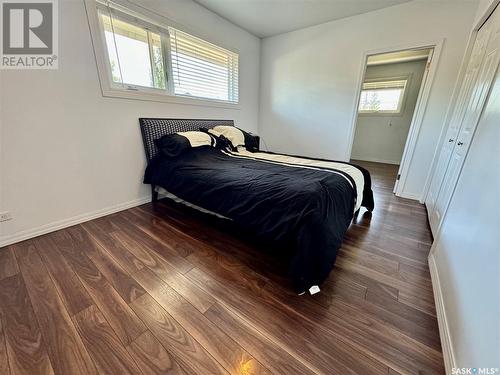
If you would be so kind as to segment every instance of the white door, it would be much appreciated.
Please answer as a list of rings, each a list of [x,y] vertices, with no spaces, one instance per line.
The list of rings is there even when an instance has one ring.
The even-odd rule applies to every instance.
[[[397,195],[401,195],[402,191],[398,190],[399,183],[401,174],[403,169],[403,166],[410,162],[406,159],[408,158],[408,146],[410,142],[410,137],[414,136],[412,133],[412,128],[414,128],[414,124],[416,115],[420,111],[420,107],[422,104],[422,94],[428,78],[429,74],[429,70],[434,53],[434,49],[431,49],[428,56],[424,73],[421,81],[418,95],[416,105],[414,109],[413,115],[410,126],[410,130],[408,134],[407,138],[403,152],[397,176],[393,190],[393,193]]]
[[[465,76],[461,91],[457,103],[438,162],[428,198],[428,207],[430,214],[430,221],[432,232],[437,233],[452,194],[476,127],[487,97],[498,63],[500,55],[499,51],[500,33],[500,11],[497,10],[479,31],[478,36]]]

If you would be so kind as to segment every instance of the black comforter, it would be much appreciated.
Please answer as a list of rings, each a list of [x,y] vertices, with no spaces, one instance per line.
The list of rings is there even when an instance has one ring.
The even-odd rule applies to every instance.
[[[310,286],[321,284],[328,275],[334,264],[337,252],[352,218],[356,199],[356,188],[354,180],[344,172],[333,173],[326,171],[265,162],[246,158],[236,158],[212,147],[194,148],[174,158],[158,157],[147,166],[144,182],[162,187],[186,201],[234,220],[234,222],[264,238],[293,244],[293,255],[291,265],[291,277],[297,292],[306,291]],[[373,210],[373,198],[369,173],[362,168],[358,167],[363,173],[365,182],[362,205]]]

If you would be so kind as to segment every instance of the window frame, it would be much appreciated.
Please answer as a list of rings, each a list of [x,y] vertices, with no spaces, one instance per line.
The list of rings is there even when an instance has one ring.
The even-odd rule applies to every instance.
[[[134,84],[120,83],[116,82],[112,79],[110,59],[103,24],[98,12],[100,11],[106,14],[109,10],[103,5],[96,2],[97,14],[100,35],[103,41],[103,52],[108,73],[110,88],[118,90],[124,90],[143,91],[149,93],[155,93],[164,95],[172,93],[170,85],[172,72],[169,61],[170,49],[170,44],[164,39],[169,37],[168,29],[161,28],[124,12],[113,10],[117,18],[130,24],[139,26],[149,32],[153,32],[160,35],[162,50],[164,51],[163,60],[164,68],[167,74],[167,84],[165,89],[158,88]],[[151,60],[151,49],[150,40],[148,40],[148,46],[150,58]],[[150,69],[153,69],[152,64]]]
[[[361,92],[357,106],[358,116],[403,116],[406,105],[406,101],[408,93],[408,90],[411,84],[412,73],[407,75],[401,76],[382,77],[366,79],[362,82]],[[397,110],[360,110],[359,107],[361,100],[361,96],[363,91],[363,85],[366,83],[376,83],[381,82],[400,81],[405,79],[406,83],[403,92],[400,98]],[[383,88],[375,90],[384,90]]]
[[[100,17],[98,7],[102,10],[106,7],[96,0],[84,0],[98,72],[102,95],[106,97],[170,103],[195,105],[237,109],[241,109],[241,99],[240,80],[237,85],[240,93],[238,102],[233,102],[208,98],[175,95],[173,86],[169,39],[163,37],[169,35],[168,28],[172,27],[218,46],[239,55],[238,51],[200,36],[175,22],[167,19],[153,12],[128,2],[126,7],[121,5],[119,1],[113,1],[113,7],[117,8],[119,18],[137,25],[160,35],[162,40],[162,48],[164,52],[164,64],[167,74],[167,89],[162,89],[118,83],[113,81],[111,74],[111,66],[105,37],[105,33]],[[240,65],[238,60],[238,73],[240,70]]]

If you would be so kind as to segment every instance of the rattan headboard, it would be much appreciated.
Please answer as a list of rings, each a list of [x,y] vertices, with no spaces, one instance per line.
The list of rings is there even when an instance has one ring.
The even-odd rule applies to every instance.
[[[234,120],[187,119],[145,118],[139,118],[140,126],[145,150],[148,163],[157,155],[158,150],[154,142],[155,139],[158,139],[167,134],[172,134],[178,132],[198,130],[201,128],[212,128],[218,125],[223,125],[234,126]]]

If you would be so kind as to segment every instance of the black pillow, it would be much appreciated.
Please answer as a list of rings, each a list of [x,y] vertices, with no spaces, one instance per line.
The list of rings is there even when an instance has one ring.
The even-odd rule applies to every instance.
[[[244,138],[244,143],[245,148],[249,151],[254,151],[258,150],[259,144],[259,137],[254,135],[239,128],[236,129],[240,130],[243,134]]]
[[[253,152],[259,150],[259,137],[252,134],[244,131],[242,130],[244,134],[245,140],[245,148],[249,151]]]

